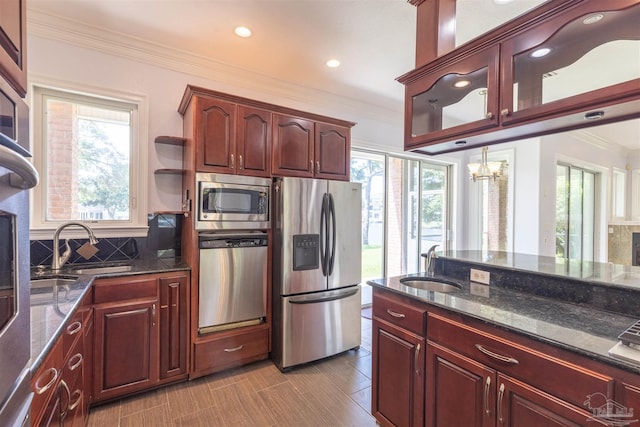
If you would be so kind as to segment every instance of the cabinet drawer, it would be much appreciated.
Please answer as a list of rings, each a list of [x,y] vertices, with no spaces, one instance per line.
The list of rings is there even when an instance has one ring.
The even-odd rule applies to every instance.
[[[374,316],[413,332],[423,337],[425,336],[426,322],[427,313],[426,308],[422,308],[403,303],[398,296],[398,299],[374,293],[373,300],[373,314]]]
[[[39,419],[40,419],[49,399],[54,393],[58,386],[59,381],[62,374],[63,356],[63,349],[62,340],[58,340],[47,357],[32,378],[31,383],[31,387],[34,394],[31,406],[31,418],[34,425],[37,425]]]
[[[428,338],[462,354],[534,386],[550,394],[582,407],[587,395],[599,392],[613,399],[614,382],[613,378],[584,368],[568,361],[547,355],[534,349],[467,326],[437,315],[430,313],[428,321]]]
[[[136,279],[129,277],[121,277],[119,278],[96,281],[94,285],[94,304],[108,303],[135,299],[156,298],[157,294],[157,277],[149,278],[148,277]]]
[[[210,341],[202,342],[194,344],[194,362],[196,371],[214,372],[253,361],[260,360],[266,358],[268,354],[268,329],[263,329],[224,335],[219,338],[214,338]]]

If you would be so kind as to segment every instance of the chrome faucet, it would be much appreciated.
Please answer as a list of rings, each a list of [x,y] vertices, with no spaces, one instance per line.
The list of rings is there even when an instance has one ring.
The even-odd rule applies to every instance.
[[[53,249],[52,270],[59,270],[68,260],[71,254],[71,249],[67,238],[65,241],[65,252],[60,256],[59,249],[59,239],[61,231],[69,226],[75,225],[85,229],[87,231],[89,238],[89,244],[92,246],[96,245],[98,241],[91,228],[84,224],[79,222],[69,222],[59,226],[55,232],[53,240]]]
[[[428,277],[434,276],[435,265],[435,261],[434,261],[437,257],[435,253],[435,249],[440,245],[435,244],[425,253],[421,254],[425,259],[424,264],[424,269]]]

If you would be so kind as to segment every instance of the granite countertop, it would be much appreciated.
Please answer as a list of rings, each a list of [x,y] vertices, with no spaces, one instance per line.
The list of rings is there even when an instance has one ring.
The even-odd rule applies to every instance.
[[[77,309],[81,301],[90,289],[94,278],[126,276],[133,275],[189,270],[189,266],[180,259],[137,260],[117,263],[86,264],[71,266],[66,266],[55,274],[50,271],[33,272],[31,278],[32,284],[30,301],[31,323],[31,364],[30,368],[34,374],[48,354]],[[89,268],[113,267],[114,266],[126,266],[129,270],[114,272],[100,272],[96,274],[78,274],[77,269],[85,271]],[[70,279],[65,285],[56,285],[50,280],[55,278]]]
[[[583,305],[560,301],[513,290],[490,286],[488,295],[484,296],[487,286],[474,284],[466,280],[452,279],[461,285],[461,289],[450,293],[444,293],[422,290],[403,285],[399,280],[404,277],[421,277],[420,273],[409,275],[371,280],[366,282],[376,288],[385,289],[455,312],[476,318],[494,326],[525,335],[530,338],[566,349],[626,370],[640,374],[640,364],[635,364],[611,357],[607,352],[618,342],[617,336],[639,319],[626,315],[618,314]],[[450,277],[435,275],[436,279],[452,280]]]
[[[640,291],[640,267],[608,263],[559,259],[555,257],[496,251],[463,250],[465,251],[448,251],[437,254],[441,257],[483,265],[488,265],[511,270],[579,280],[600,284],[623,287]]]

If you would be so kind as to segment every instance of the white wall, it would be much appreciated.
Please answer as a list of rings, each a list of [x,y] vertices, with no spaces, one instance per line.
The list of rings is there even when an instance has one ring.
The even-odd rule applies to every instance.
[[[175,147],[154,146],[153,139],[159,135],[182,136],[182,119],[177,110],[186,86],[190,84],[240,96],[358,123],[352,130],[352,141],[355,146],[383,149],[401,150],[403,139],[402,111],[385,110],[374,106],[367,107],[349,99],[300,87],[292,88],[283,83],[274,90],[275,85],[266,85],[260,90],[255,89],[260,79],[247,79],[246,84],[238,83],[237,76],[229,77],[230,84],[219,72],[215,78],[203,78],[201,69],[192,71],[187,65],[180,72],[153,64],[146,60],[138,61],[130,59],[131,53],[127,57],[108,54],[99,51],[29,34],[28,65],[30,81],[41,81],[49,79],[100,88],[110,91],[130,92],[145,96],[149,103],[149,138],[148,212],[179,210],[181,201],[179,178],[167,175],[155,177],[153,171],[159,168],[181,168],[180,150]]]

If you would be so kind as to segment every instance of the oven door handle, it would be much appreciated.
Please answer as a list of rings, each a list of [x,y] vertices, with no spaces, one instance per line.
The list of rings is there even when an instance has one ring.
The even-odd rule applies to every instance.
[[[347,298],[357,294],[358,289],[356,289],[351,291],[325,297],[322,297],[314,299],[309,298],[299,299],[289,299],[289,304],[311,304],[332,301]]]
[[[0,144],[0,166],[9,169],[12,173],[9,174],[9,185],[16,188],[25,189],[29,189],[35,187],[39,181],[39,176],[37,171],[33,165],[24,157],[20,154]]]

